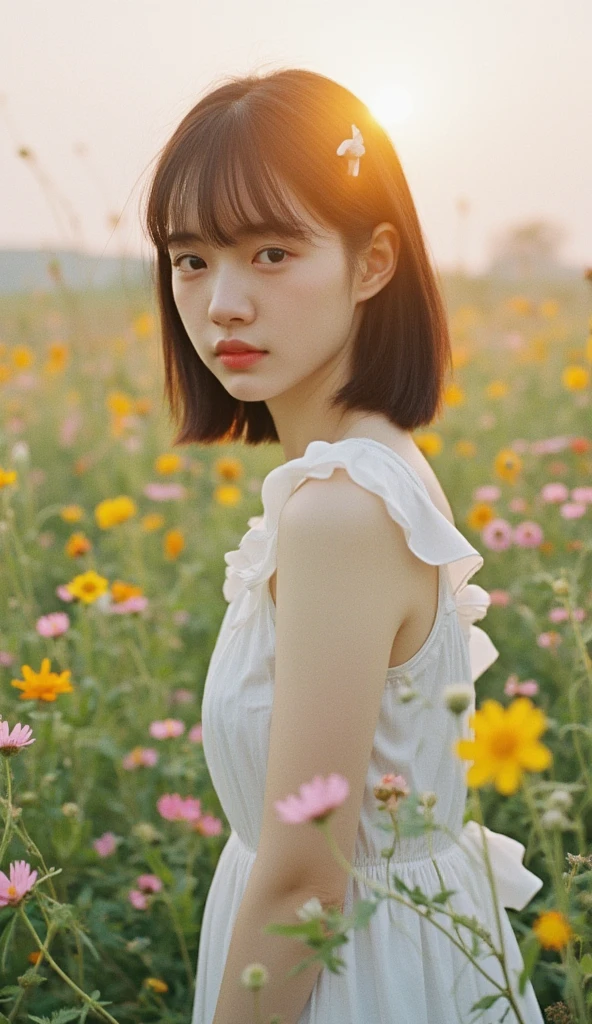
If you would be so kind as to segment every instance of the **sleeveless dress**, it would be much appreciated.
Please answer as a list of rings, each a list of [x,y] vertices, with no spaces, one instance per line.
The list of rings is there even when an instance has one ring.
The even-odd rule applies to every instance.
[[[426,563],[439,566],[438,612],[431,631],[421,649],[405,663],[388,670],[368,771],[355,848],[354,865],[369,877],[388,886],[386,862],[379,852],[392,841],[372,790],[384,773],[403,774],[412,790],[436,792],[435,820],[448,826],[458,843],[443,832],[432,832],[432,850],[455,910],[477,919],[488,929],[498,950],[501,942],[484,859],[480,828],[474,820],[462,825],[467,793],[465,778],[469,763],[451,752],[456,738],[474,736],[466,721],[475,709],[475,697],[459,723],[441,701],[441,689],[449,683],[474,683],[500,654],[485,632],[473,624],[484,617],[491,599],[484,589],[467,581],[484,565],[482,556],[434,504],[421,478],[407,461],[379,441],[352,436],[337,442],[311,441],[303,456],[274,468],[262,481],[263,516],[253,517],[238,549],[225,554],[226,576],[222,593],[229,602],[209,665],[202,702],[203,749],[210,776],[232,830],[216,866],[204,909],[200,938],[192,1024],[212,1024],[235,918],[254,862],[261,825],[274,686],[275,608],[267,584],[275,568],[278,518],[289,495],[307,478],[328,479],[336,468],[344,468],[354,482],[381,497],[393,519],[402,526],[410,549]],[[394,900],[382,899],[366,927],[351,931],[338,952],[348,966],[336,975],[323,966],[297,1024],[473,1024],[495,1024],[507,1009],[505,1024],[516,1024],[517,1017],[504,997],[479,1016],[469,1010],[477,1000],[498,990],[436,925]],[[531,982],[520,997],[517,978],[524,964],[505,906],[521,911],[544,883],[523,865],[524,846],[511,837],[485,829],[496,889],[510,982],[525,1024],[545,1024]],[[400,838],[389,866],[412,889],[416,884],[429,896],[440,891],[426,836]],[[491,980],[504,984],[500,963],[483,944],[476,960]],[[344,907],[346,915],[358,899],[373,899],[372,889],[350,877]],[[423,699],[397,700],[401,682],[410,680]],[[465,944],[471,949],[471,931],[459,926]],[[435,919],[450,932],[450,919],[438,914]],[[303,945],[302,958],[311,952]]]

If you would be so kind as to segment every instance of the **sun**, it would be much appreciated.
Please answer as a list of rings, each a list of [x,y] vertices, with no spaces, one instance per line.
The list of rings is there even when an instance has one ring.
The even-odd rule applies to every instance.
[[[397,126],[407,121],[413,112],[413,102],[409,92],[404,86],[390,85],[381,88],[373,93],[367,104],[373,115],[386,129],[392,126]]]

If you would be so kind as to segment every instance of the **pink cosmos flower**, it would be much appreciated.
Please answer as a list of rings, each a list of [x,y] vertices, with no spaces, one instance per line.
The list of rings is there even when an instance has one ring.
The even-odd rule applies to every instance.
[[[542,648],[547,649],[555,649],[562,641],[561,635],[555,631],[547,631],[539,634],[536,639],[537,645]]]
[[[12,666],[16,660],[15,656],[8,651],[0,651],[0,665],[2,665],[6,668],[10,668],[11,664]]]
[[[539,690],[539,684],[534,680],[527,680],[519,683],[517,674],[513,674],[508,677],[504,687],[504,693],[509,696],[534,696]]]
[[[279,820],[288,823],[298,823],[320,821],[324,821],[332,811],[343,803],[349,794],[349,784],[346,778],[336,773],[332,773],[326,779],[319,775],[315,776],[311,782],[302,784],[299,788],[300,796],[290,794],[283,800],[275,801],[274,806],[277,812]]]
[[[124,601],[112,603],[109,607],[109,612],[115,614],[123,614],[127,613],[140,612],[145,610],[149,603],[149,599],[143,595],[136,595],[130,597]]]
[[[543,531],[538,523],[526,520],[514,527],[513,535],[514,543],[523,548],[537,548],[541,543],[543,539]]]
[[[553,454],[565,450],[569,443],[570,438],[563,436],[558,436],[534,442],[531,443],[531,452],[534,454]]]
[[[163,884],[160,878],[153,874],[142,874],[136,878],[136,885],[140,890],[148,892],[158,892],[162,889]]]
[[[148,901],[146,895],[140,891],[132,889],[128,893],[128,899],[135,909],[144,910],[148,907]]]
[[[543,486],[540,493],[542,500],[547,503],[560,503],[566,500],[569,494],[568,488],[562,482],[550,482]]]
[[[549,611],[549,618],[551,622],[558,623],[568,621],[569,615],[567,609],[560,607],[555,607]],[[583,621],[586,614],[584,609],[580,608],[573,609],[573,616],[576,621]]]
[[[571,495],[572,500],[577,503],[592,503],[592,486],[581,486],[573,489],[572,488]]]
[[[144,495],[151,499],[156,501],[175,500],[180,500],[186,497],[186,489],[182,484],[153,482],[146,485],[143,490]]]
[[[157,762],[159,756],[157,752],[154,748],[144,748],[137,746],[122,759],[122,767],[126,770],[133,770],[141,766],[154,766]]]
[[[200,723],[192,727],[188,734],[188,739],[192,742],[196,743],[203,742],[202,735],[202,724]]]
[[[102,836],[92,842],[93,847],[101,857],[107,857],[115,852],[117,845],[117,838],[113,832],[105,832]]]
[[[171,692],[170,699],[172,703],[184,704],[193,702],[195,698],[195,694],[190,690],[182,688],[178,688]]]
[[[483,542],[489,549],[500,552],[508,549],[512,545],[513,530],[510,524],[505,520],[501,518],[495,518],[485,525],[481,533],[481,537]]]
[[[150,735],[154,738],[158,739],[175,738],[183,734],[185,730],[185,725],[182,721],[170,718],[164,720],[152,722],[149,728]]]
[[[70,602],[74,600],[74,597],[68,589],[66,585],[59,585],[56,589],[56,594],[62,601]]]
[[[587,504],[580,502],[564,503],[560,508],[560,513],[563,518],[570,519],[580,518],[587,512]]]
[[[501,492],[500,488],[496,485],[490,484],[492,485],[484,485],[474,490],[473,497],[475,501],[486,502],[492,502],[499,499]]]
[[[25,746],[36,741],[32,737],[32,729],[27,725],[23,726],[18,722],[14,727],[10,733],[7,721],[0,721],[0,752],[5,756],[10,756],[16,753]]]
[[[37,871],[32,871],[30,866],[25,860],[10,863],[10,877],[6,876],[5,872],[0,871],[0,906],[17,905],[24,896],[34,885],[37,878]]]
[[[504,607],[508,605],[511,601],[511,595],[509,591],[502,589],[495,589],[489,592],[491,605],[503,606]]]
[[[178,793],[173,794],[165,794],[158,799],[157,804],[157,808],[162,817],[171,821],[181,821],[196,822],[201,816],[201,800],[192,797],[182,798]]]
[[[222,830],[222,821],[213,815],[205,814],[196,822],[194,828],[204,836],[208,836],[219,835]]]
[[[41,617],[37,620],[36,625],[37,632],[42,636],[46,638],[59,636],[65,633],[70,627],[70,620],[68,615],[63,612],[54,612]]]

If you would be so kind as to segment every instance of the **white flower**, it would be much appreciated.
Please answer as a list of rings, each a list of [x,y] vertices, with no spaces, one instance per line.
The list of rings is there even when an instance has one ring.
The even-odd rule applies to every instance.
[[[365,148],[363,144],[363,138],[356,126],[352,124],[352,138],[344,140],[339,146],[336,152],[340,157],[346,155],[349,157],[348,164],[348,174],[358,177],[359,171],[360,158],[365,152]]]
[[[265,966],[259,963],[254,963],[247,966],[241,974],[241,981],[244,986],[253,990],[257,990],[263,987],[269,979],[269,974]]]
[[[325,913],[324,908],[317,897],[312,897],[300,908],[296,911],[298,918],[304,921],[323,917]]]
[[[473,687],[469,684],[459,683],[447,685],[443,689],[444,702],[447,708],[453,713],[458,715],[463,713],[471,704],[473,699]]]

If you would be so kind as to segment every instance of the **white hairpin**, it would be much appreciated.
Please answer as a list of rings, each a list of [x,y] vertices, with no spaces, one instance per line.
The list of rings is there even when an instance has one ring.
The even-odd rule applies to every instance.
[[[360,157],[365,154],[365,148],[363,142],[363,138],[356,126],[352,124],[352,138],[344,140],[339,146],[336,152],[339,156],[348,155],[348,174],[354,176],[358,176],[359,172]]]

